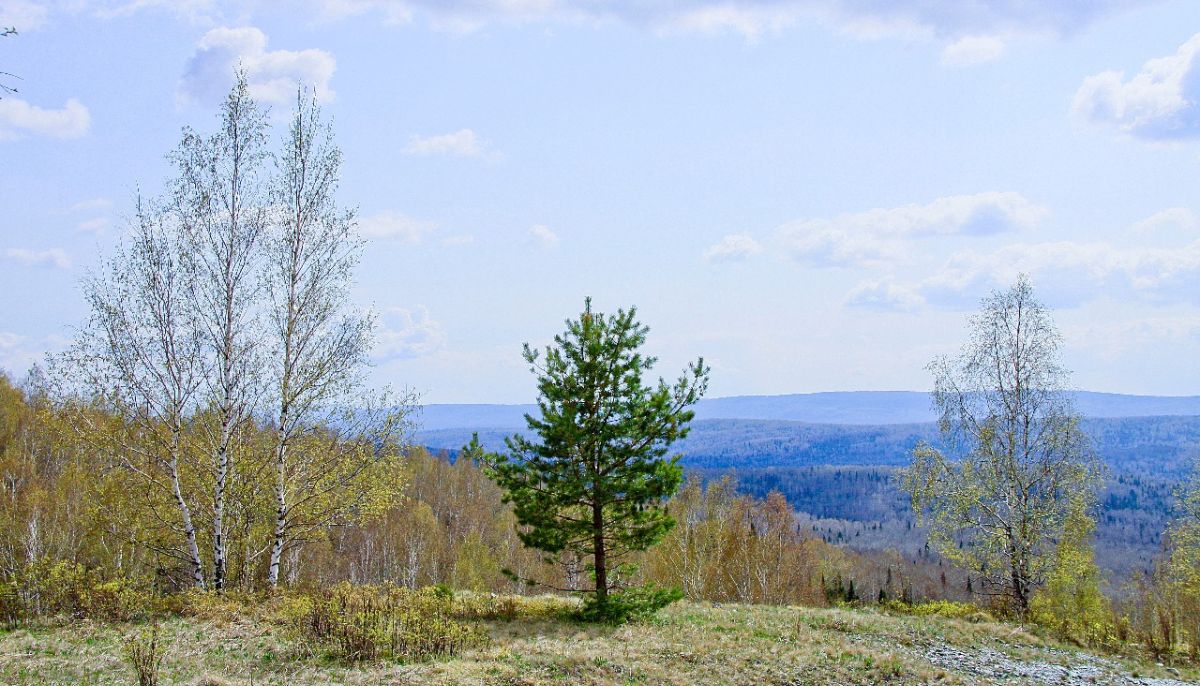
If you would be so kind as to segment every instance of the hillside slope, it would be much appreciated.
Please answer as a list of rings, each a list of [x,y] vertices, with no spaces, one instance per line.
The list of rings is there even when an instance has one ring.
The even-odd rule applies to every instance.
[[[1145,660],[1121,660],[1067,648],[1010,624],[882,614],[878,611],[679,603],[650,622],[614,628],[547,619],[486,622],[491,643],[454,659],[415,664],[387,662],[350,666],[310,653],[271,626],[240,619],[219,622],[179,618],[164,625],[171,643],[163,668],[162,683],[216,686],[282,685],[471,684],[539,686],[545,684],[671,684],[683,686],[732,685],[967,684],[1174,686],[1196,685],[1200,675],[1195,669],[1176,670]],[[93,684],[99,686],[131,683],[131,675],[121,657],[121,637],[133,628],[77,623],[61,627],[0,633],[0,683],[26,685]]]

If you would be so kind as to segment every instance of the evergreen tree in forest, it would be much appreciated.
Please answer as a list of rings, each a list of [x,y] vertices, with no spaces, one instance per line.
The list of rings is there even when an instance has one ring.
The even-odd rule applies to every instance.
[[[583,614],[592,619],[619,621],[631,615],[653,611],[679,597],[679,592],[660,589],[625,589],[622,579],[630,570],[621,560],[631,552],[645,550],[662,539],[675,523],[664,504],[683,482],[679,456],[667,456],[671,444],[687,434],[693,406],[706,391],[709,371],[702,358],[690,364],[675,383],[648,384],[644,379],[657,360],[640,352],[649,329],[637,321],[635,307],[609,315],[593,312],[590,297],[579,319],[566,321],[567,328],[542,352],[525,344],[524,357],[537,377],[539,416],[525,415],[529,431],[536,439],[515,435],[506,440],[509,454],[491,457],[491,474],[516,512],[523,544],[554,556],[564,552],[589,558],[593,584]]]

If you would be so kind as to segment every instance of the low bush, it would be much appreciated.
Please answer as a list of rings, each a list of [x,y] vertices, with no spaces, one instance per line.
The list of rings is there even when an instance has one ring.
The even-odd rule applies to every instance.
[[[917,603],[907,603],[895,600],[881,602],[879,607],[885,611],[900,614],[919,616],[935,616],[954,619],[969,619],[973,621],[986,621],[992,618],[977,606],[970,603],[942,600],[935,600]]]
[[[40,617],[61,616],[91,619],[104,622],[127,622],[145,618],[151,613],[154,605],[152,594],[133,580],[121,578],[106,579],[100,571],[65,561],[40,560],[31,563],[17,571],[10,579],[0,583],[0,622],[12,627]]]
[[[617,624],[644,619],[683,597],[682,591],[677,588],[665,588],[653,585],[646,585],[627,588],[615,593],[610,593],[604,602],[599,602],[594,594],[587,596],[578,613],[578,618],[584,621]]]
[[[349,661],[366,661],[380,659],[393,659],[409,661],[456,655],[469,648],[485,644],[488,636],[481,628],[458,620],[454,617],[454,599],[434,589],[415,590],[393,586],[358,586],[342,583],[319,594],[296,596],[287,600],[281,611],[282,618],[304,640],[313,642],[335,657]]]
[[[258,618],[269,615],[278,601],[267,596],[232,590],[217,592],[193,589],[164,598],[162,604],[165,610],[173,614],[200,619],[219,624],[229,624],[239,619]]]
[[[469,592],[456,595],[453,602],[453,613],[456,618],[471,620],[493,620],[512,621],[519,618],[547,619],[554,618],[567,618],[578,609],[578,604],[571,599],[553,595],[533,596],[502,595],[491,593],[479,593]]]
[[[126,637],[124,644],[124,655],[136,675],[139,686],[158,686],[160,669],[167,649],[167,644],[158,625],[153,624],[141,631]]]

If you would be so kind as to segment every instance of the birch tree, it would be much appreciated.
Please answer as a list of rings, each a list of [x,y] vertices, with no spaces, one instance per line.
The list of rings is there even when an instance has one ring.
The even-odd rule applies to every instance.
[[[179,538],[179,545],[157,550],[187,564],[193,586],[204,588],[205,578],[191,502],[184,490],[184,471],[192,462],[185,435],[185,424],[196,403],[207,369],[203,352],[204,338],[190,301],[193,286],[190,272],[181,261],[181,246],[165,215],[139,201],[129,240],[110,260],[102,273],[83,282],[83,291],[92,313],[75,346],[67,354],[72,372],[82,378],[83,390],[116,411],[116,415],[127,419],[128,429],[117,431],[121,460],[125,468],[140,478],[152,491],[167,496],[174,504],[178,519],[162,523]],[[97,425],[96,414],[86,410],[76,413],[79,426],[95,437],[102,433],[113,434],[109,427]]]
[[[1181,631],[1189,636],[1189,644],[1193,655],[1200,655],[1200,459],[1196,459],[1192,476],[1180,486],[1177,493],[1176,516],[1167,533],[1169,556],[1166,565],[1166,574],[1173,588],[1178,607],[1173,609],[1181,616]]]
[[[182,142],[172,157],[179,172],[172,194],[173,205],[182,232],[194,299],[212,369],[205,387],[205,405],[217,415],[207,436],[212,472],[211,532],[212,544],[212,587],[220,591],[226,584],[228,542],[225,527],[225,505],[234,463],[234,440],[238,427],[251,417],[262,381],[258,342],[260,331],[256,318],[260,294],[257,256],[261,238],[268,222],[266,169],[268,130],[265,111],[250,97],[245,75],[241,73],[221,108],[219,130],[206,139],[186,127]]]
[[[1099,469],[1064,384],[1067,374],[1059,362],[1060,337],[1046,308],[1035,299],[1032,286],[1023,275],[1012,288],[989,296],[972,322],[972,336],[957,358],[938,358],[929,366],[935,378],[932,398],[939,415],[940,447],[922,443],[914,450],[912,464],[902,475],[902,486],[909,492],[919,520],[930,527],[930,540],[945,556],[982,575],[983,592],[1005,598],[1018,613],[1026,614],[1032,593],[1044,583],[1056,541],[1063,532],[1071,495],[1096,489]]]
[[[299,90],[295,109],[277,164],[270,195],[277,218],[267,235],[264,259],[272,365],[272,398],[275,406],[274,483],[276,506],[267,577],[270,586],[277,586],[284,548],[303,537],[304,532],[363,505],[372,498],[371,484],[361,481],[382,456],[376,446],[396,451],[409,399],[391,407],[381,401],[334,418],[329,413],[342,401],[364,402],[363,386],[374,322],[371,316],[351,310],[349,289],[364,245],[355,230],[354,212],[340,209],[335,198],[342,157],[314,99]]]

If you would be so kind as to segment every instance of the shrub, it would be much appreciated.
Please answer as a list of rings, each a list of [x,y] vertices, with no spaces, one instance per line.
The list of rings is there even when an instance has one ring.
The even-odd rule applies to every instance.
[[[886,611],[901,614],[920,616],[935,616],[956,619],[969,619],[973,621],[980,621],[984,618],[991,619],[976,606],[970,603],[941,600],[936,600],[918,603],[908,603],[896,600],[880,602],[880,608]]]
[[[16,572],[8,582],[0,582],[0,621],[11,627],[39,617],[61,615],[107,622],[126,622],[144,618],[150,614],[153,605],[151,595],[133,580],[122,578],[105,579],[100,570],[89,569],[79,564],[63,561],[36,560]]]
[[[666,588],[651,585],[628,588],[616,593],[611,593],[603,603],[599,602],[594,594],[588,595],[577,616],[584,621],[617,624],[644,619],[683,597],[682,591],[676,587]]]
[[[162,635],[159,625],[153,624],[148,628],[127,637],[124,643],[124,651],[126,659],[130,664],[136,675],[139,686],[158,686],[160,669],[167,649],[167,644]]]
[[[354,586],[344,582],[319,595],[293,598],[283,608],[283,617],[301,637],[323,647],[334,656],[351,662],[386,658],[404,660],[422,660],[436,657],[457,655],[465,649],[486,643],[487,635],[481,628],[454,619],[454,600],[434,589],[414,590],[392,586]]]
[[[149,594],[137,588],[128,580],[118,579],[84,586],[78,590],[78,612],[81,616],[105,622],[127,622],[146,617],[151,609],[152,602]]]
[[[578,609],[578,605],[572,599],[549,595],[531,597],[512,595],[500,595],[492,593],[479,593],[466,592],[455,595],[453,605],[453,616],[460,619],[513,621],[518,618],[566,618]]]
[[[170,597],[165,603],[173,613],[183,616],[192,617],[220,624],[228,624],[238,619],[254,614],[265,604],[270,604],[265,598],[242,592],[232,591],[214,592],[194,589]]]

